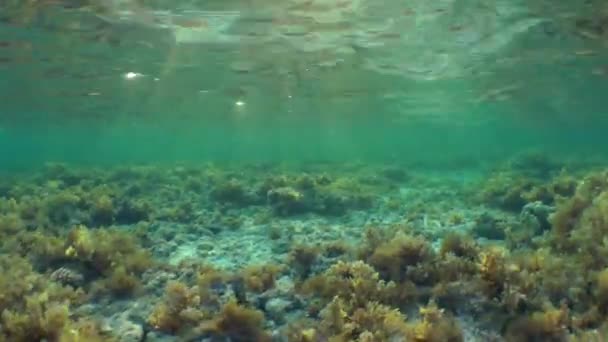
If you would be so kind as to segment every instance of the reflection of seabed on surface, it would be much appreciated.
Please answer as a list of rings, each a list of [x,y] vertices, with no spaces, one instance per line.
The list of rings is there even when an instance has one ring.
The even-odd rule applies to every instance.
[[[167,11],[151,11],[144,9],[139,9],[135,11],[127,10],[115,12],[112,16],[104,15],[96,15],[101,19],[112,24],[125,23],[125,22],[150,28],[165,29],[173,32],[176,43],[239,43],[238,36],[230,35],[225,33],[241,16],[240,11],[206,11],[188,10],[175,13]]]
[[[226,31],[237,21],[240,16],[240,12],[220,12],[198,11],[189,11],[174,16],[172,19],[172,28],[176,43],[236,43],[240,42],[239,36],[231,35],[226,34]]]
[[[189,10],[176,13],[165,11],[147,11],[142,8],[132,11],[118,11],[113,20],[127,20],[172,31],[176,43],[189,44],[236,44],[244,42],[265,45],[269,43],[280,43],[292,47],[288,53],[331,53],[338,55],[357,53],[366,61],[360,65],[365,69],[382,74],[395,74],[407,79],[430,80],[450,78],[462,76],[472,61],[497,52],[516,37],[542,21],[538,19],[521,20],[516,24],[500,28],[498,22],[506,18],[487,19],[496,22],[491,33],[482,33],[483,28],[471,23],[452,32],[446,24],[454,20],[445,18],[458,13],[444,12],[415,2],[408,7],[414,8],[400,16],[393,13],[382,16],[374,16],[373,20],[364,20],[369,9],[364,1],[345,1],[338,5],[324,1],[317,0],[304,2],[296,1],[269,7],[262,21],[255,22],[256,14],[248,14],[244,19],[240,11],[209,11]],[[242,25],[247,21],[265,24],[266,30],[264,35],[247,37],[229,31],[235,24]],[[431,41],[419,35],[422,31],[436,36]],[[454,1],[447,1],[442,4],[447,8]],[[295,35],[291,34],[294,29],[304,30]],[[369,56],[372,49],[380,56]],[[440,29],[446,25],[446,33]],[[390,33],[399,33],[395,37]]]
[[[202,103],[218,105],[212,111],[252,114],[271,111],[300,112],[297,106],[348,113],[363,112],[366,103],[381,103],[389,111],[411,117],[444,120],[445,114],[471,112],[487,105],[527,112],[531,104],[542,103],[543,110],[558,112],[579,103],[601,102],[601,96],[584,96],[604,86],[607,73],[602,37],[584,37],[572,34],[570,26],[557,34],[548,34],[544,26],[557,20],[551,13],[538,11],[526,0],[441,0],[430,2],[424,0],[376,2],[369,0],[310,0],[213,2],[199,5],[209,10],[187,10],[196,2],[187,0],[161,4],[154,8],[137,5],[135,0],[114,0],[106,2],[111,9],[100,14],[84,6],[64,12],[60,5],[43,7],[39,10],[58,11],[64,16],[53,15],[54,24],[74,35],[40,26],[45,42],[11,43],[10,48],[0,46],[0,68],[15,74],[15,79],[39,77],[31,71],[37,68],[50,81],[63,80],[56,83],[31,81],[31,95],[51,99],[43,107],[58,106],[58,112],[75,112],[71,116],[101,117],[101,112],[117,112],[136,107],[142,113],[161,111],[163,105],[186,116]],[[57,47],[39,50],[47,54],[44,62],[33,61],[25,72],[15,63],[30,53],[31,45]],[[31,109],[40,106],[9,94],[12,87],[6,86],[5,97],[17,107]],[[140,73],[151,77],[132,77],[118,86],[127,87],[127,92],[118,91],[116,86],[126,75]],[[0,33],[0,41],[13,39],[9,29]],[[22,27],[7,23],[1,26],[17,30]],[[573,15],[566,23],[572,26],[578,17]],[[86,39],[72,42],[72,36]],[[43,25],[34,19],[30,25]],[[105,22],[90,17],[94,14]],[[64,56],[68,44],[70,53]],[[236,105],[241,100],[246,106]]]
[[[391,121],[394,125],[411,124],[421,123],[430,124],[444,125],[455,128],[475,128],[490,125],[500,120],[500,117],[491,115],[472,115],[468,113],[459,113],[454,111],[450,111],[446,106],[440,106],[436,108],[431,106],[423,108],[399,107],[400,113],[394,117]]]

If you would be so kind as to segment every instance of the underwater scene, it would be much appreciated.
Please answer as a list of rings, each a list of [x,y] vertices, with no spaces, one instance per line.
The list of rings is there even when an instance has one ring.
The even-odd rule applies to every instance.
[[[608,2],[601,0],[385,0],[0,0],[0,342],[545,342],[608,342]]]

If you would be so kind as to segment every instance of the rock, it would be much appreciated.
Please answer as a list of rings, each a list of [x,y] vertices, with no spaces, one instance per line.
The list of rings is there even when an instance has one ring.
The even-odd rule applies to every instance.
[[[211,224],[207,226],[206,225],[206,229],[213,235],[219,234],[223,229],[222,226],[221,226],[217,224]]]
[[[145,342],[171,342],[178,341],[177,337],[172,335],[164,334],[154,331],[150,331],[146,336]]]
[[[267,196],[268,201],[275,211],[277,213],[283,216],[287,216],[297,214],[306,211],[307,205],[305,197],[303,193],[291,187],[279,187],[268,191]]]
[[[77,287],[82,285],[84,281],[84,276],[79,272],[66,267],[62,267],[51,273],[51,279],[62,284]]]
[[[381,174],[386,178],[392,181],[397,182],[403,182],[409,179],[410,175],[403,169],[398,167],[387,167],[381,171]]]
[[[136,316],[132,313],[139,308],[136,304],[129,307],[115,308],[121,310],[119,313],[113,315],[104,321],[104,324],[114,337],[116,335],[118,342],[140,342],[145,340],[146,336],[143,325],[133,321],[133,318],[138,320]]]
[[[144,340],[144,331],[142,326],[134,323],[130,321],[124,321],[118,327],[116,334],[119,338],[119,342],[139,342]]]
[[[520,214],[521,222],[536,222],[536,226],[539,228],[537,233],[541,233],[551,228],[551,225],[549,221],[549,216],[555,211],[555,207],[547,205],[539,201],[534,201],[536,202],[529,203],[524,206]]]
[[[285,299],[278,297],[280,298],[273,298],[267,301],[264,308],[265,312],[268,316],[270,318],[276,322],[283,322],[288,309],[292,306],[292,302]]]
[[[283,276],[276,281],[275,285],[275,289],[276,289],[278,293],[286,295],[292,294],[295,290],[295,285],[293,281],[290,277],[286,276]]]
[[[504,227],[501,221],[495,218],[488,214],[484,214],[476,219],[475,225],[472,230],[473,236],[484,238],[490,240],[504,240],[506,236]]]

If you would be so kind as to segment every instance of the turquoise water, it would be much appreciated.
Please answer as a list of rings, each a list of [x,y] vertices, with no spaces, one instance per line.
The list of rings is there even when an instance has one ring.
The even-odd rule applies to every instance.
[[[280,1],[0,0],[0,341],[226,341],[239,342],[402,341],[425,342],[494,341],[604,341],[608,335],[608,250],[606,246],[608,186],[608,8],[603,1],[443,0],[439,1],[299,0]]]
[[[605,126],[606,55],[601,14],[593,14],[595,5],[496,3],[479,6],[473,1],[447,1],[436,4],[369,4],[363,1],[349,1],[339,6],[321,1],[306,2],[231,4],[186,2],[169,6],[164,3],[117,1],[101,4],[86,2],[75,4],[37,2],[27,5],[9,1],[4,6],[0,52],[2,77],[2,118],[0,138],[15,162],[55,160],[84,161],[138,160],[223,159],[228,158],[304,159],[395,159],[492,158],[527,148],[543,148],[555,153],[604,152],[594,137],[602,138]]]
[[[397,124],[377,122],[320,122],[307,119],[305,123],[277,123],[263,124],[259,122],[231,124],[222,123],[215,125],[177,123],[156,124],[142,123],[111,125],[93,123],[68,127],[51,125],[40,128],[39,124],[5,128],[0,137],[4,151],[1,159],[6,168],[39,166],[46,162],[64,162],[89,164],[138,163],[168,163],[212,161],[265,161],[290,162],[327,160],[338,161],[358,160],[375,163],[398,162],[440,166],[457,162],[469,164],[497,161],[524,151],[539,150],[558,157],[579,156],[602,158],[608,152],[604,140],[604,126],[543,125],[518,123],[493,122],[471,127],[448,123],[436,124],[425,123]]]

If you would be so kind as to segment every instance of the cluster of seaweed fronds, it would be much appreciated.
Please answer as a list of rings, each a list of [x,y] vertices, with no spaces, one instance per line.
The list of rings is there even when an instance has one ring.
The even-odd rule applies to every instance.
[[[49,164],[41,171],[18,177],[0,185],[0,251],[10,259],[3,260],[3,272],[11,275],[1,280],[3,321],[0,325],[0,336],[16,341],[41,339],[75,341],[82,335],[95,342],[95,328],[66,315],[70,307],[81,303],[87,298],[102,296],[133,296],[141,293],[143,273],[158,266],[143,245],[150,221],[164,221],[219,223],[223,227],[238,228],[244,219],[238,215],[227,215],[225,208],[254,205],[265,208],[265,212],[284,215],[312,212],[324,215],[340,215],[351,209],[369,208],[374,196],[374,190],[405,179],[404,171],[397,169],[387,170],[380,183],[367,183],[353,171],[351,176],[320,174],[314,176],[298,171],[260,170],[258,177],[212,166],[163,168],[157,167],[124,167],[104,170],[68,167],[62,164]],[[209,270],[200,274],[195,296],[183,283],[168,284],[166,299],[157,307],[150,319],[158,329],[171,332],[194,331],[226,335],[237,341],[241,333],[246,336],[267,336],[260,327],[258,334],[254,328],[237,332],[239,326],[261,327],[262,315],[245,302],[245,292],[262,293],[273,289],[277,275],[292,266],[302,279],[308,277],[321,252],[317,247],[294,246],[286,264],[249,266],[237,275],[228,276]],[[233,302],[215,296],[215,286],[233,287]],[[346,253],[337,245],[328,249],[328,253]],[[28,293],[10,294],[17,288],[28,289]],[[214,215],[202,215],[211,207]],[[210,311],[199,310],[201,306],[209,305]],[[63,330],[71,332],[68,339]],[[88,330],[80,335],[74,332]]]
[[[278,328],[263,304],[277,291],[277,279],[284,275],[295,281],[295,290],[290,295],[301,299],[301,321],[290,320],[284,331],[291,341],[384,341],[402,337],[412,341],[460,341],[464,338],[455,316],[463,313],[502,333],[507,341],[537,341],[588,340],[605,330],[608,311],[608,173],[595,172],[579,180],[543,161],[534,158],[527,160],[540,170],[533,173],[515,171],[494,177],[477,195],[485,201],[517,214],[528,203],[538,201],[555,208],[547,223],[548,227],[526,244],[480,243],[463,231],[444,235],[439,247],[407,224],[366,229],[360,245],[353,247],[336,240],[313,246],[296,241],[282,263],[248,266],[229,274],[211,267],[198,267],[196,281],[181,278],[166,285],[165,295],[150,312],[148,323],[159,332],[193,338],[221,338],[236,341],[269,341],[270,327]],[[0,340],[21,341],[39,340],[92,341],[110,340],[87,317],[71,317],[69,309],[86,301],[90,296],[131,296],[139,293],[143,273],[156,267],[149,252],[144,249],[146,221],[169,220],[188,222],[206,219],[191,199],[206,199],[220,208],[212,214],[238,228],[241,219],[230,210],[255,204],[278,216],[310,212],[325,215],[342,214],[351,209],[368,208],[378,189],[386,189],[408,177],[392,169],[379,181],[362,177],[319,174],[288,173],[262,178],[246,178],[210,167],[202,169],[177,168],[167,171],[131,168],[96,174],[86,174],[55,165],[29,183],[18,183],[1,189],[6,198],[0,199],[0,263],[4,276],[0,278]],[[131,225],[140,222],[141,230],[114,226],[123,223]],[[281,239],[280,232],[269,232],[273,239]]]
[[[191,287],[182,282],[172,281],[167,284],[163,300],[155,306],[148,319],[152,328],[168,333],[175,334],[192,338],[197,336],[204,337],[226,338],[235,341],[270,341],[270,336],[264,329],[264,314],[247,304],[241,289],[234,285],[232,294],[224,298],[215,290],[228,285],[243,276],[248,288],[254,291],[268,290],[274,286],[274,279],[277,269],[269,265],[262,267],[254,267],[246,269],[242,275],[233,275],[219,271],[210,267],[204,267],[199,270],[197,284]]]
[[[361,261],[339,262],[320,275],[310,278],[301,285],[301,293],[320,297],[321,303],[313,302],[315,306],[321,307],[317,314],[321,323],[311,324],[311,328],[301,328],[298,333],[292,331],[295,340],[304,340],[303,335],[312,334],[318,338],[322,337],[334,341],[386,341],[406,336],[413,341],[437,342],[442,341],[462,341],[462,332],[450,315],[444,313],[433,304],[420,309],[421,319],[409,323],[401,310],[416,302],[411,302],[416,296],[415,287],[383,280],[378,272],[371,266]]]
[[[421,337],[426,333],[437,332],[437,327],[430,328],[429,323],[439,314],[425,315],[429,312],[442,313],[449,317],[456,312],[484,313],[479,322],[492,321],[494,328],[504,332],[507,341],[527,341],[536,340],[559,341],[569,338],[575,340],[591,334],[593,329],[601,329],[608,315],[608,245],[605,240],[608,230],[608,173],[593,173],[579,182],[575,192],[556,199],[557,208],[550,220],[551,227],[548,232],[531,243],[530,249],[509,249],[503,245],[480,245],[466,235],[452,234],[445,237],[439,251],[435,252],[426,239],[402,229],[394,231],[366,232],[367,244],[361,248],[354,263],[338,262],[326,272],[303,280],[300,290],[318,300],[311,302],[311,313],[318,313],[322,323],[332,316],[332,323],[326,331],[316,330],[317,334],[346,336],[341,339],[357,340],[361,338],[349,332],[358,316],[357,309],[367,307],[367,313],[372,312],[368,305],[388,305],[393,310],[406,310],[413,305],[421,305],[431,299],[433,310],[420,313],[420,318],[414,330],[411,323],[397,333],[418,341],[435,340]],[[439,340],[458,340],[457,333],[450,337],[442,336]],[[455,322],[450,319],[446,326],[455,327]]]
[[[88,320],[86,318],[78,319],[71,317],[69,311],[71,306],[79,305],[86,300],[86,293],[81,289],[75,289],[69,286],[64,286],[33,270],[31,264],[23,257],[2,255],[0,259],[0,269],[3,273],[0,277],[0,341],[8,341],[23,342],[47,340],[52,341],[91,341],[95,342],[108,341],[113,341],[112,336],[105,336],[94,321]]]
[[[581,175],[568,170],[571,166],[539,152],[528,152],[511,159],[504,165],[495,170],[482,182],[480,190],[476,191],[473,197],[480,203],[497,207],[509,211],[518,213],[526,204],[537,201],[549,205],[554,205],[560,200],[574,195],[577,184],[577,177]]]
[[[549,182],[545,179],[534,178],[526,175],[522,175],[509,170],[503,170],[491,175],[488,179],[484,181],[481,189],[476,195],[479,202],[500,208],[509,211],[518,213],[527,203],[538,201],[549,205],[553,205],[561,199],[572,195],[576,188],[576,179],[565,172],[560,173],[551,177]]]
[[[97,295],[126,296],[133,295],[140,286],[140,275],[153,266],[151,255],[142,247],[137,234],[104,226],[114,222],[120,211],[115,208],[113,200],[108,194],[112,192],[109,187],[83,184],[81,176],[59,167],[49,169],[49,174],[58,177],[36,184],[36,179],[28,179],[30,183],[16,182],[4,192],[11,197],[0,198],[0,247],[2,276],[0,280],[0,340],[15,341],[111,341],[112,337],[102,334],[95,321],[88,318],[70,315],[70,309],[85,303],[87,299]],[[74,222],[85,222],[96,225],[95,230]]]

